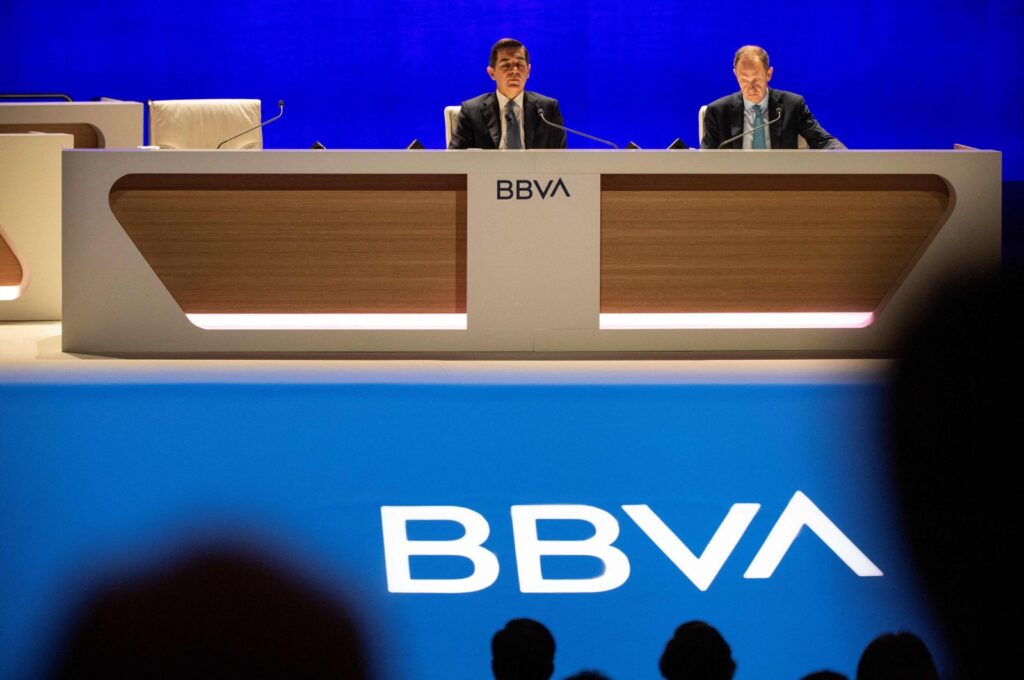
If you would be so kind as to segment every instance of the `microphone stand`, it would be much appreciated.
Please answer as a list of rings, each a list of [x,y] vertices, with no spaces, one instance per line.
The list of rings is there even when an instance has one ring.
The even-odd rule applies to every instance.
[[[777,115],[775,119],[771,120],[740,134],[732,137],[722,142],[717,148],[721,149],[726,145],[731,143],[736,140],[741,138],[758,130],[766,127],[777,122],[782,118],[782,106],[777,107],[777,108]]]
[[[583,137],[606,145],[614,149],[620,148],[615,144],[607,140],[568,128],[564,126],[553,123],[546,118],[542,108],[538,108],[538,114],[541,120],[546,124],[551,127],[575,134]]]
[[[279,114],[253,127],[220,142],[216,148],[219,150],[226,143],[275,121],[282,117],[284,104],[283,100],[279,100],[278,104],[280,108]]]

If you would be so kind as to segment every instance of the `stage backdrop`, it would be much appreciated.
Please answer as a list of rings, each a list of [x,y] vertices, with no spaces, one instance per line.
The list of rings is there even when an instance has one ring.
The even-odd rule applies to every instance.
[[[772,85],[804,94],[821,123],[851,148],[950,148],[954,142],[1005,151],[1005,179],[1024,180],[1024,149],[1019,132],[1024,95],[1018,62],[1024,36],[1024,7],[1018,0],[926,2],[881,0],[762,3],[743,0],[731,3],[522,0],[516,3],[486,3],[457,0],[395,0],[391,2],[306,2],[302,0],[210,3],[196,0],[113,0],[103,3],[46,3],[35,0],[5,0],[0,8],[3,43],[0,91],[62,91],[80,99],[101,96],[139,100],[172,98],[259,97],[269,117],[285,99],[286,116],[264,132],[267,148],[306,148],[316,139],[333,148],[400,148],[416,137],[433,149],[443,146],[442,108],[493,88],[485,70],[490,45],[499,37],[514,36],[526,42],[534,59],[530,88],[559,99],[568,125],[623,144],[632,139],[645,148],[665,148],[676,136],[696,147],[698,107],[737,89],[731,73],[731,55],[741,43],[758,43],[769,49],[776,70]],[[571,147],[590,147],[592,143],[573,137]]]
[[[853,676],[861,649],[880,632],[907,629],[920,633],[945,666],[941,643],[904,552],[881,437],[883,386],[872,380],[802,380],[777,372],[769,382],[741,379],[738,384],[600,384],[600,379],[565,380],[560,384],[459,384],[439,376],[425,384],[406,383],[382,371],[351,382],[316,384],[223,384],[223,378],[196,376],[186,385],[170,382],[64,384],[0,374],[0,663],[6,678],[28,677],[53,655],[54,638],[94,579],[169,561],[177,550],[197,543],[250,542],[273,551],[358,605],[384,678],[454,680],[488,678],[490,636],[510,618],[527,616],[546,623],[558,641],[555,678],[595,667],[618,679],[657,678],[658,657],[677,624],[703,618],[723,631],[739,664],[737,680],[792,680],[817,669],[832,668]],[[424,558],[432,545],[443,555]]]

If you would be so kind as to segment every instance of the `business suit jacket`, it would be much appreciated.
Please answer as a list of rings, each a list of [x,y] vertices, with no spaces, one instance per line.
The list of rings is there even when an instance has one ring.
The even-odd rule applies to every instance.
[[[449,148],[454,149],[478,148],[483,149],[498,149],[501,141],[501,113],[496,92],[490,92],[462,103],[457,123],[453,130]],[[557,100],[526,90],[523,101],[524,145],[526,149],[557,149],[566,147],[566,133],[544,124],[539,118],[538,109],[543,108],[546,120],[559,125],[564,125]]]
[[[802,96],[789,92],[769,88],[768,105],[764,115],[766,121],[776,118],[778,107],[782,106],[782,120],[769,126],[772,149],[798,149],[798,136],[803,136],[811,149],[846,149],[844,145],[818,124]],[[721,142],[743,132],[744,107],[742,93],[738,92],[717,100],[708,106],[704,119],[704,135],[701,141],[701,148],[716,149]],[[741,136],[725,148],[743,149],[743,140]]]

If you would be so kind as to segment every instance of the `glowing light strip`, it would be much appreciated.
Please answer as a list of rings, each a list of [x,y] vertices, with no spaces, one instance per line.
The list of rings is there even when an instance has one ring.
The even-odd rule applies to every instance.
[[[9,286],[0,286],[0,301],[8,301],[18,299],[22,292],[21,285],[16,285],[12,286],[8,285]]]
[[[200,328],[207,330],[467,330],[467,314],[440,314],[185,314],[189,321]]]
[[[709,329],[804,329],[865,328],[875,321],[873,312],[824,312],[818,313],[600,313],[600,330]]]

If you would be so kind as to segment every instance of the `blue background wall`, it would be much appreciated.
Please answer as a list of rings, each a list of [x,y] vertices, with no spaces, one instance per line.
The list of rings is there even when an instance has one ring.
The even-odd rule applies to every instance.
[[[662,148],[678,135],[695,146],[698,106],[735,90],[730,57],[739,44],[754,42],[769,48],[776,71],[773,86],[803,93],[820,121],[851,148],[949,148],[955,142],[1005,151],[1004,178],[1024,181],[1024,89],[1018,64],[1024,40],[1024,5],[1019,0],[896,2],[882,0],[763,3],[741,0],[731,3],[584,1],[467,2],[458,0],[395,0],[387,3],[283,1],[229,2],[111,0],[105,3],[46,3],[33,0],[5,0],[1,7],[0,91],[66,91],[77,99],[104,96],[137,100],[206,97],[258,97],[269,115],[279,98],[286,100],[286,117],[265,131],[267,147],[306,148],[317,138],[331,148],[400,148],[416,136],[430,148],[443,146],[442,108],[493,88],[484,71],[490,45],[500,36],[516,36],[530,47],[535,65],[529,87],[560,99],[567,124],[622,143],[631,139],[648,148]],[[584,148],[590,143],[573,139],[571,145]]]
[[[488,677],[490,636],[510,618],[529,615],[549,625],[558,641],[556,679],[592,666],[620,680],[658,678],[657,659],[676,625],[700,617],[722,629],[739,662],[738,680],[790,680],[826,666],[852,675],[861,649],[880,632],[906,628],[921,634],[943,664],[941,639],[930,621],[903,548],[880,432],[885,390],[877,383],[633,385],[199,384],[10,384],[0,373],[0,665],[6,677],[19,677],[51,654],[54,634],[95,574],[165,559],[178,545],[236,534],[283,551],[318,579],[357,598],[367,614],[374,646],[392,678],[463,680]],[[513,504],[593,505],[614,514],[622,530],[616,544],[631,560],[631,578],[617,590],[594,594],[524,594],[518,591],[509,509]],[[484,515],[492,529],[486,546],[499,556],[500,574],[491,588],[463,595],[389,594],[385,577],[380,505],[464,505]],[[859,578],[805,528],[770,579],[746,580],[742,575],[795,491],[805,492],[884,573],[883,577]],[[623,504],[648,504],[693,551],[700,553],[734,502],[763,505],[708,591],[700,592],[620,509]],[[547,577],[594,577],[594,562],[547,558],[543,565]],[[464,560],[428,565],[413,576],[465,577]],[[587,536],[586,527],[574,526],[576,539]]]

